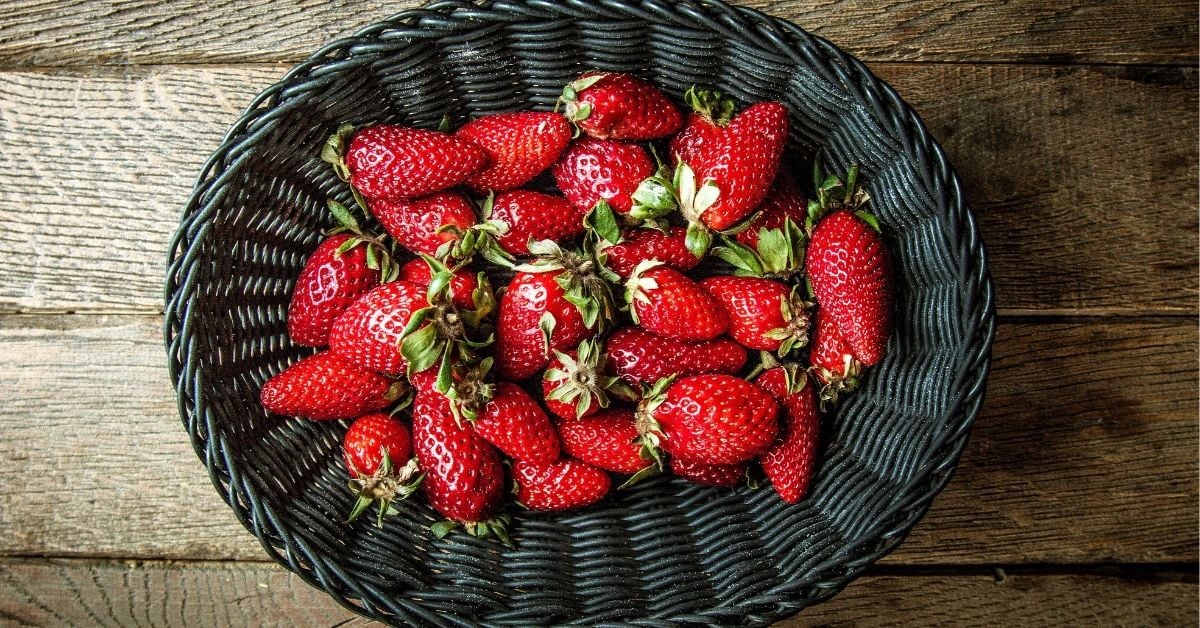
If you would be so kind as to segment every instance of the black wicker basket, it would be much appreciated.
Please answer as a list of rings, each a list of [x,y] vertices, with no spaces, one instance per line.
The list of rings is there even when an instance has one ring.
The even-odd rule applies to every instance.
[[[272,558],[358,613],[397,624],[763,625],[831,597],[871,563],[896,547],[949,479],[982,402],[995,319],[983,247],[953,169],[918,117],[891,88],[838,48],[782,20],[717,2],[509,0],[477,4],[452,0],[405,12],[321,49],[254,100],[204,167],[171,246],[166,292],[166,344],[183,421],[219,492]],[[884,362],[870,371],[862,389],[826,419],[818,474],[804,503],[787,506],[770,490],[715,490],[659,477],[576,515],[519,514],[512,530],[516,550],[459,534],[434,542],[427,529],[436,514],[415,499],[380,530],[367,520],[343,524],[352,500],[337,450],[345,423],[284,420],[267,415],[257,401],[261,383],[310,351],[289,343],[285,322],[291,284],[328,223],[325,199],[349,200],[346,188],[319,159],[320,145],[339,123],[396,122],[433,128],[446,113],[458,124],[476,115],[525,108],[550,109],[566,81],[592,67],[635,73],[677,95],[693,83],[711,84],[743,102],[778,99],[792,111],[791,152],[820,157],[836,172],[857,160],[895,257],[899,285],[897,327]]]

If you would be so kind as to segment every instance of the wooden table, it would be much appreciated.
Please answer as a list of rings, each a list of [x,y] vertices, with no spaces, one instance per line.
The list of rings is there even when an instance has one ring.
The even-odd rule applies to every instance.
[[[786,624],[1196,624],[1197,603],[1197,11],[1193,0],[756,1],[750,4],[823,34],[864,60],[918,109],[954,160],[982,226],[997,287],[1000,323],[987,402],[954,480],[904,544],[834,600]],[[362,621],[272,563],[219,499],[181,429],[166,373],[161,337],[161,287],[166,245],[201,164],[250,98],[324,41],[413,4],[409,2],[270,2],[9,0],[0,14],[0,464],[0,624],[169,625],[338,625]]]

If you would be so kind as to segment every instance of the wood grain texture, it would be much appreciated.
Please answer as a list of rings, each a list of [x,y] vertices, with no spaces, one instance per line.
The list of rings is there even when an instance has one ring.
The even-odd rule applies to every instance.
[[[323,626],[373,626],[380,625],[357,616],[294,575],[272,565],[237,563],[125,563],[67,560],[0,560],[0,622],[24,625],[165,626],[287,625],[299,628]],[[777,628],[798,628],[806,626],[869,626],[887,624],[933,626],[1038,625],[1195,625],[1195,584],[1175,577],[1124,577],[1117,575],[1011,574],[999,581],[988,574],[954,575],[875,575],[868,573],[828,602],[777,624]]]
[[[986,0],[968,3],[939,0],[823,0],[819,2],[797,2],[793,0],[749,0],[743,4],[792,21],[867,60],[954,61],[1006,61],[1194,64],[1197,50],[1196,4],[1179,0],[1128,1],[1070,0],[1054,3],[1037,0]],[[17,0],[6,3],[0,14],[0,65],[87,65],[99,63],[177,63],[299,60],[329,41],[399,11],[423,4],[415,0],[362,2],[306,0],[284,3],[261,0],[220,3],[149,0],[91,2],[82,7],[66,0]]]
[[[1002,312],[1191,313],[1197,311],[1197,246],[1196,69],[1083,68],[901,64],[879,66],[880,72],[920,111],[963,177],[968,196],[981,221]],[[141,67],[78,72],[21,72],[0,74],[0,143],[15,149],[0,152],[0,254],[8,270],[0,278],[0,311],[155,311],[161,308],[161,281],[166,245],[200,167],[244,103],[281,74],[285,67]]]
[[[988,400],[956,477],[912,535],[886,562],[896,564],[989,564],[1093,562],[1166,562],[1195,560],[1197,545],[1196,385],[1197,333],[1193,320],[1160,322],[1002,325],[1000,330]],[[0,554],[161,558],[265,559],[255,539],[241,528],[211,486],[175,414],[154,316],[0,316],[0,381],[5,382],[7,400],[0,408],[0,529]]]

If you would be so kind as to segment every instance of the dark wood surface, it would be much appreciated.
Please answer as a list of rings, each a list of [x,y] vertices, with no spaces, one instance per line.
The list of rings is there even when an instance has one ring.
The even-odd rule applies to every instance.
[[[830,602],[785,623],[789,625],[914,625],[1196,625],[1197,602],[1197,10],[1195,2],[848,0],[799,1],[759,0],[746,4],[804,25],[862,58],[920,112],[961,174],[988,247],[1001,315],[988,398],[955,478],[903,545]],[[161,282],[166,243],[201,164],[250,98],[323,42],[414,4],[410,2],[208,2],[15,0],[0,8],[0,391],[0,625],[336,625],[366,623],[272,563],[214,492],[178,421],[161,349]]]

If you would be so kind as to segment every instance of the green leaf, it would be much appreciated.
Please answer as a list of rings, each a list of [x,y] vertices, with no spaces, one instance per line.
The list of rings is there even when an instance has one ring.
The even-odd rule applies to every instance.
[[[347,207],[343,204],[333,199],[328,199],[328,207],[338,224],[347,228],[356,233],[360,231],[359,224]]]
[[[432,365],[432,360],[426,355],[435,351],[435,342],[437,338],[437,329],[432,325],[428,325],[404,337],[401,343],[401,352],[404,358],[410,362],[409,374],[423,371],[425,369],[412,369],[413,361],[427,362],[426,367]]]
[[[620,229],[615,213],[607,202],[600,200],[596,204],[585,218],[585,225],[610,244],[618,244],[621,238]]]
[[[857,186],[857,180],[859,172],[859,164],[855,162],[850,164],[848,170],[845,182],[845,191],[843,203],[849,206],[855,190]]]
[[[366,249],[366,264],[369,269],[374,270],[379,270],[380,262],[377,247],[369,243]]]
[[[442,358],[435,384],[435,390],[444,395],[448,393],[453,385],[452,368],[452,361],[449,355],[449,345],[447,345],[447,351],[443,352]]]
[[[444,133],[450,132],[451,126],[451,121],[448,114],[444,114],[439,123],[437,127],[437,131]]]
[[[780,229],[762,229],[759,235],[758,252],[763,262],[763,268],[768,272],[776,273],[781,272],[789,268],[791,248],[784,232]]]
[[[334,257],[339,257],[349,251],[363,242],[360,238],[354,238],[352,237],[339,246],[334,252]]]
[[[539,319],[538,324],[539,329],[542,333],[545,347],[545,352],[549,352],[551,348],[551,343],[553,332],[556,326],[557,322],[552,313],[548,312],[544,312]]]
[[[698,222],[692,222],[688,224],[685,240],[685,247],[697,257],[702,258],[706,253],[711,245],[712,235],[706,226]]]
[[[371,498],[361,494],[356,500],[348,517],[348,522],[353,522],[356,520],[372,505],[373,501]]]
[[[577,91],[571,84],[567,84],[563,89],[561,97],[563,101],[569,102],[578,100],[578,95]]]
[[[881,234],[881,226],[876,216],[863,210],[855,211],[855,215],[861,219],[877,232]]]
[[[594,75],[586,77],[581,77],[566,86],[577,92],[588,89],[607,76],[607,73],[598,73]]]
[[[400,335],[401,340],[405,339],[411,334],[416,331],[419,326],[424,323],[433,312],[433,308],[429,307],[425,307],[412,313],[408,322]]]
[[[433,535],[438,539],[443,539],[452,531],[460,525],[456,522],[447,520],[437,522],[431,525],[430,529]]]

